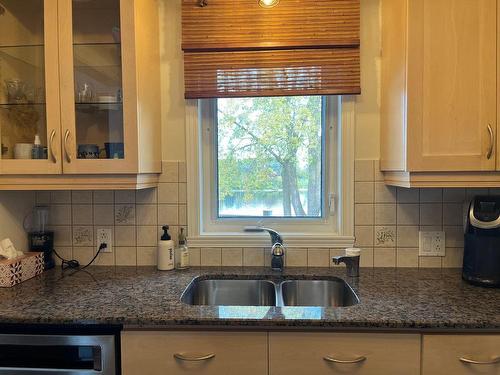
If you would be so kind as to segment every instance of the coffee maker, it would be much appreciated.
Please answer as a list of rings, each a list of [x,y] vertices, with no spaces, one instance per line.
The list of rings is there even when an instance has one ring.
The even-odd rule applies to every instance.
[[[51,269],[56,265],[53,257],[54,241],[54,232],[49,230],[48,231],[49,215],[49,207],[45,206],[35,206],[25,222],[25,228],[28,232],[28,241],[29,251],[44,252],[45,270]]]
[[[500,196],[476,196],[470,204],[465,231],[465,235],[463,267],[462,275],[463,279],[475,285],[491,287],[500,287]]]

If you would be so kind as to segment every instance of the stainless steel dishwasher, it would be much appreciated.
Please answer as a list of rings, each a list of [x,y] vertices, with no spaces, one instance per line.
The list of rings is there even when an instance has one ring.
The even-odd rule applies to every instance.
[[[116,335],[98,335],[94,336],[80,335],[55,335],[23,334],[0,334],[0,374],[8,374],[12,375],[19,374],[31,375],[36,374],[79,375],[96,374],[109,375],[116,375],[119,367],[117,358]]]

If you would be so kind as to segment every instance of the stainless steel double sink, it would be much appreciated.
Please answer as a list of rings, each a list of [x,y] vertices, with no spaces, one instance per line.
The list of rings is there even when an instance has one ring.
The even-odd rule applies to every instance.
[[[209,279],[197,278],[190,283],[181,296],[181,301],[187,304],[194,305],[227,306],[276,306],[281,307],[292,306],[337,307],[351,306],[359,303],[359,298],[349,284],[342,279],[333,277],[326,280],[288,280],[276,282],[268,280],[218,279]]]

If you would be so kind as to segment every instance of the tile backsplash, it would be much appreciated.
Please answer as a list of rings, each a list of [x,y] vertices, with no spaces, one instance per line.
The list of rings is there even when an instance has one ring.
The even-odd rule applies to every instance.
[[[361,247],[369,259],[365,259],[365,264],[371,264],[375,267],[429,267],[438,268],[461,267],[463,254],[463,227],[467,203],[475,194],[490,194],[489,189],[443,189],[439,188],[423,189],[409,189],[386,186],[383,181],[383,176],[379,171],[379,160],[357,160],[355,164],[355,228],[356,246]],[[446,257],[418,257],[419,233],[421,231],[444,231],[446,235]]]
[[[187,222],[186,197],[186,167],[184,162],[164,162],[159,188],[136,191],[70,191],[36,192],[36,204],[50,204],[50,214],[51,228],[55,233],[55,246],[58,253],[66,259],[76,259],[82,263],[88,262],[94,255],[97,247],[96,238],[97,228],[108,228],[113,230],[113,253],[102,253],[97,260],[97,265],[156,265],[156,248],[162,225],[168,224],[173,239],[177,239],[180,227],[186,227]]]
[[[357,160],[355,166],[355,226],[356,246],[363,248],[361,266],[369,267],[461,267],[463,252],[463,229],[464,205],[473,195],[490,193],[489,189],[404,189],[385,186],[376,160]],[[35,195],[37,203],[51,205],[51,226],[56,234],[56,249],[63,257],[76,259],[83,263],[88,262],[96,252],[96,228],[110,228],[113,232],[114,252],[101,254],[96,263],[100,265],[154,265],[156,261],[156,247],[162,225],[170,224],[172,238],[176,240],[180,227],[187,227],[186,162],[165,161],[159,188],[136,191],[88,191],[39,192]],[[265,248],[190,248],[191,265],[221,266],[262,266],[270,264],[270,250]],[[332,267],[331,257],[342,253],[343,249],[303,248],[289,248],[286,257],[286,266]],[[419,230],[442,230],[446,232],[446,257],[418,257],[418,234]]]

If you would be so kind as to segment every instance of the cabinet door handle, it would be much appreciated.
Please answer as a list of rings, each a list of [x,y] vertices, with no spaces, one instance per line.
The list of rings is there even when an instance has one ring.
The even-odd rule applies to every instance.
[[[493,357],[491,360],[485,361],[476,360],[463,356],[465,357],[460,357],[459,360],[463,363],[475,365],[490,365],[499,364],[500,362],[500,356]]]
[[[68,128],[65,133],[64,140],[64,145],[65,155],[68,163],[70,163],[72,162],[72,158],[70,153],[68,149],[68,140],[70,135],[70,131]]]
[[[487,159],[490,160],[492,156],[494,148],[494,142],[495,138],[493,130],[490,124],[488,124],[488,127],[487,127],[490,139],[490,143],[489,148],[487,155]]]
[[[323,359],[328,362],[340,364],[354,364],[363,362],[367,360],[368,359],[364,356],[360,356],[351,360],[342,359],[338,359],[331,356],[325,356]]]
[[[214,353],[203,354],[198,356],[189,356],[188,354],[182,353],[176,353],[172,356],[174,356],[174,358],[182,361],[193,362],[197,362],[206,361],[212,359],[217,355]]]
[[[57,158],[54,151],[54,141],[56,134],[56,130],[52,130],[49,140],[49,149],[50,153],[53,163],[57,163]]]

